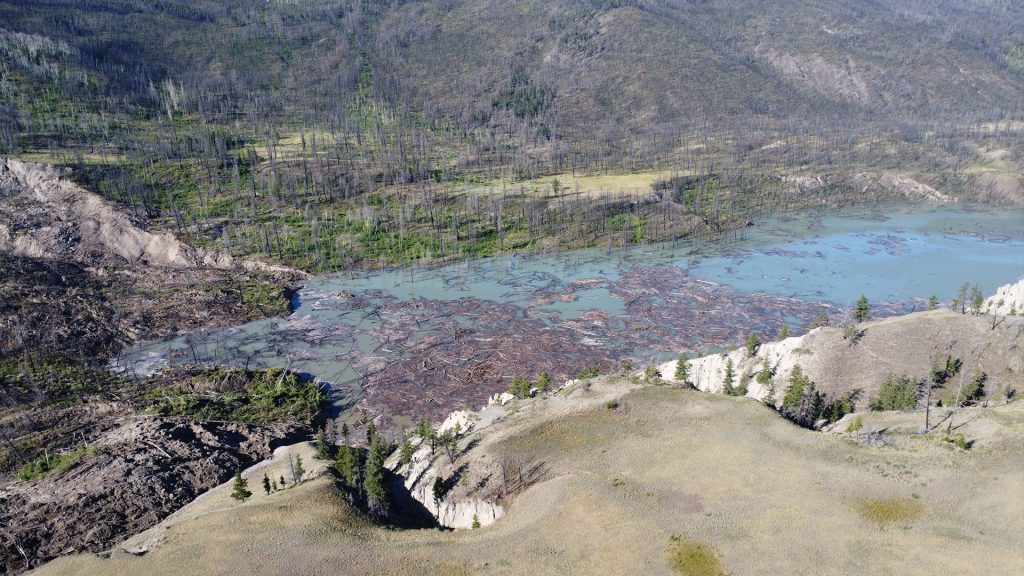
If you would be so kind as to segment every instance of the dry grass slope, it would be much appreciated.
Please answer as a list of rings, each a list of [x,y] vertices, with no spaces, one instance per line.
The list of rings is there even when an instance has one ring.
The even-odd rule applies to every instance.
[[[526,402],[494,426],[476,432],[480,441],[471,451],[475,462],[484,463],[513,452],[545,464],[545,478],[515,498],[506,517],[488,528],[450,532],[389,530],[369,525],[345,506],[326,477],[237,506],[223,493],[224,507],[168,527],[163,534],[164,543],[139,558],[117,550],[107,558],[85,555],[62,558],[41,569],[38,574],[278,574],[282,573],[411,574],[673,574],[680,565],[693,573],[766,574],[1008,574],[1024,572],[1020,519],[1024,513],[1024,404],[968,409],[961,432],[977,440],[972,451],[959,450],[937,438],[895,433],[891,447],[877,448],[858,445],[849,435],[816,433],[797,428],[757,402],[666,387],[633,388],[623,382],[596,380],[569,393]],[[899,414],[871,414],[870,427],[887,427]],[[618,397],[618,409],[606,410],[605,400]]]

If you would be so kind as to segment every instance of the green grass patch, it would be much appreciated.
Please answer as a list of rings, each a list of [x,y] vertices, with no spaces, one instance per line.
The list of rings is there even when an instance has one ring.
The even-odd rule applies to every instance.
[[[854,502],[852,507],[858,514],[872,521],[881,528],[907,525],[913,521],[924,516],[925,511],[923,506],[913,498],[890,498],[888,499],[860,499]]]
[[[670,539],[667,557],[667,564],[675,573],[684,576],[724,576],[725,572],[718,556],[712,547],[702,543],[681,537],[674,534]]]
[[[61,475],[69,470],[82,459],[97,452],[102,448],[96,447],[82,447],[66,452],[40,456],[19,469],[16,474],[17,478],[24,481],[40,480],[51,474]]]

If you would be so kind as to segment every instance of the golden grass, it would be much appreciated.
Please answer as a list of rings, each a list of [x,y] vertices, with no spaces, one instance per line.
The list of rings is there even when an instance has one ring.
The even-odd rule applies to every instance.
[[[503,519],[482,529],[447,532],[386,530],[349,511],[326,478],[237,505],[225,494],[203,501],[201,513],[184,511],[182,520],[153,533],[165,542],[139,557],[116,551],[108,560],[90,555],[65,556],[41,570],[40,574],[213,574],[344,573],[352,575],[503,574],[559,575],[648,574],[823,574],[1011,574],[1024,573],[1024,559],[1014,552],[1024,545],[1024,535],[1016,528],[1024,503],[1019,487],[1024,471],[1016,464],[1024,459],[1024,406],[968,410],[972,437],[983,423],[1002,439],[985,450],[952,452],[938,443],[898,439],[890,448],[861,447],[844,436],[813,432],[794,427],[757,402],[660,386],[635,390],[597,378],[574,393],[521,402],[519,410],[493,425],[474,449],[470,470],[504,453],[520,454],[545,466],[541,480],[515,497]],[[872,426],[893,428],[901,414],[872,413]],[[621,410],[606,411],[604,402],[618,397]],[[920,498],[906,498],[909,481]],[[985,416],[997,410],[1006,424]],[[908,529],[879,530],[878,526],[904,527]]]
[[[661,171],[652,171],[595,175],[588,175],[565,173],[524,180],[504,181],[493,181],[473,186],[472,190],[482,192],[506,187],[511,191],[517,191],[522,187],[527,193],[537,195],[551,195],[552,185],[557,179],[561,195],[576,194],[591,196],[598,196],[616,194],[623,192],[642,193],[651,191],[654,183],[660,180],[665,180],[673,176],[673,172],[666,170]]]
[[[905,526],[924,516],[925,512],[924,507],[914,498],[897,498],[867,499],[855,500],[852,506],[854,510],[864,517],[872,521],[881,528],[896,526]]]

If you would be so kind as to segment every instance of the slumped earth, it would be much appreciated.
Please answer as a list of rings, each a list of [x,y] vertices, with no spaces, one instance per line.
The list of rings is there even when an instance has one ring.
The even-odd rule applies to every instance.
[[[931,294],[947,302],[958,285],[970,281],[989,291],[1024,274],[1024,211],[1002,207],[933,206],[854,208],[765,219],[728,240],[702,244],[685,242],[607,251],[598,249],[538,256],[505,256],[440,266],[321,277],[306,282],[291,317],[193,333],[162,341],[139,344],[119,355],[115,366],[132,374],[150,373],[168,365],[191,364],[285,367],[313,374],[333,386],[337,416],[364,421],[381,415],[392,417],[377,424],[386,430],[404,426],[427,414],[436,419],[464,406],[479,406],[517,377],[533,377],[546,370],[556,382],[571,378],[588,365],[612,372],[621,358],[633,358],[636,365],[656,363],[682,351],[707,352],[736,347],[752,332],[774,338],[784,322],[798,332],[823,314],[831,324],[840,323],[861,293],[869,298],[876,318],[921,309]]]

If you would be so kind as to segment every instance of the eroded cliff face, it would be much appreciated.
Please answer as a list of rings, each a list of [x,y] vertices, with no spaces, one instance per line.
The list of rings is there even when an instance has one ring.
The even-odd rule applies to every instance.
[[[43,258],[97,265],[119,259],[128,264],[146,264],[178,268],[202,265],[228,267],[234,264],[229,255],[192,249],[168,233],[152,234],[109,202],[66,179],[63,171],[55,166],[2,159],[0,166],[0,208],[5,217],[0,224],[0,250],[16,256]]]
[[[506,514],[504,506],[498,502],[502,495],[497,486],[497,470],[492,469],[493,463],[477,457],[467,446],[465,435],[487,427],[505,413],[500,401],[494,401],[478,413],[464,410],[452,413],[434,433],[438,436],[457,433],[460,445],[466,452],[457,448],[451,454],[436,442],[434,447],[417,437],[413,441],[416,449],[408,465],[401,465],[396,452],[385,465],[401,478],[404,490],[427,509],[441,526],[459,529],[472,528],[475,520],[481,527],[492,524]],[[435,498],[434,486],[439,477],[445,491],[441,498]]]
[[[732,360],[736,384],[745,383],[748,389],[747,396],[762,400],[780,401],[794,367],[798,365],[820,390],[836,397],[857,390],[861,391],[856,405],[863,408],[890,374],[905,374],[915,377],[927,377],[935,358],[950,356],[961,359],[969,375],[981,370],[987,374],[991,390],[1002,390],[1019,384],[1024,362],[1018,348],[1024,339],[1024,318],[965,314],[942,309],[859,324],[860,335],[849,340],[838,327],[818,327],[804,335],[761,344],[752,355],[744,348],[689,360],[689,383],[703,391],[722,392],[728,360]],[[678,361],[669,361],[658,367],[665,380],[673,381]],[[767,366],[771,374],[767,384],[760,384],[755,376]],[[1008,302],[1014,293],[1011,286],[1004,297]]]
[[[984,311],[990,314],[1005,315],[1014,312],[1017,314],[1024,314],[1024,278],[1021,278],[1018,282],[1002,286],[997,289],[994,295],[987,299],[983,308]]]

